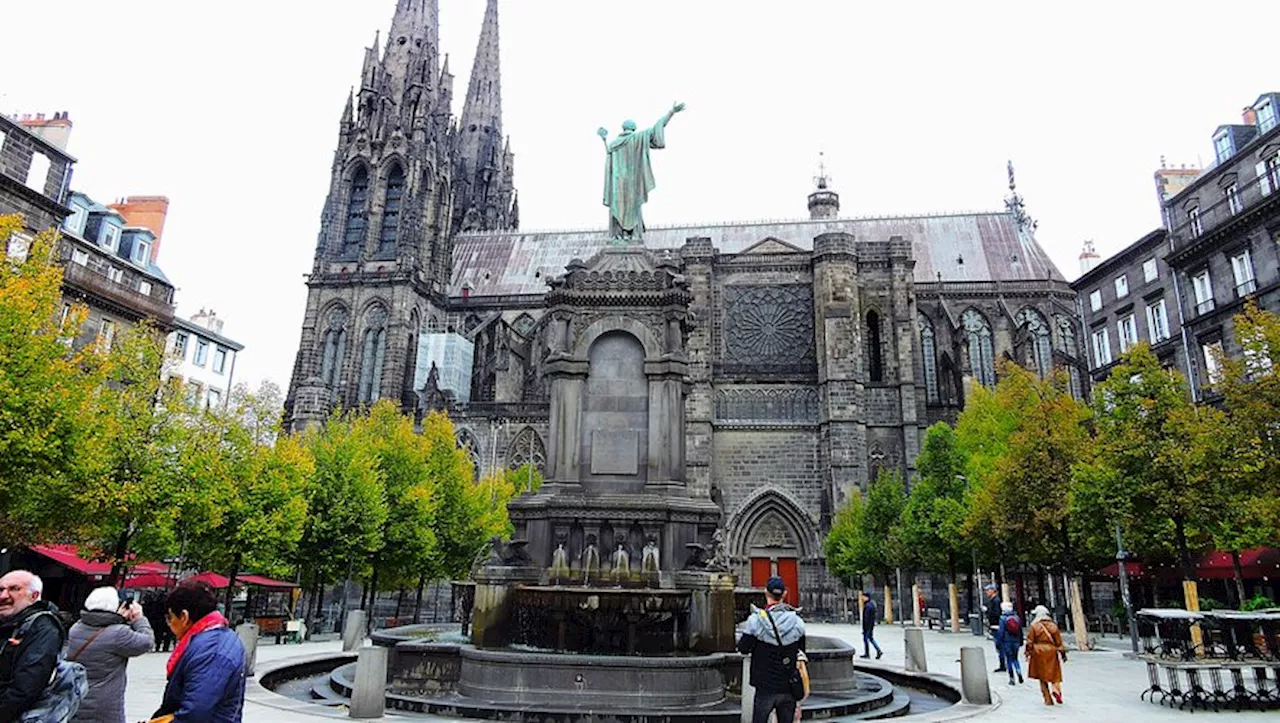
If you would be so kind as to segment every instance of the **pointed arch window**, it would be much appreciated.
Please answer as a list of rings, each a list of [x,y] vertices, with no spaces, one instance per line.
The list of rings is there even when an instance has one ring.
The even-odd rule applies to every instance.
[[[1033,363],[1040,376],[1046,378],[1051,374],[1053,363],[1052,358],[1051,331],[1045,318],[1041,313],[1034,309],[1027,307],[1019,311],[1015,319],[1019,325],[1025,328],[1028,335],[1028,341],[1030,345],[1028,362]]]
[[[389,257],[394,256],[400,229],[400,220],[405,182],[405,178],[399,164],[393,166],[388,175],[387,180],[379,241],[378,256],[383,257]]]
[[[868,367],[869,378],[871,382],[882,382],[884,377],[881,337],[881,328],[880,317],[876,311],[872,310],[867,312],[866,319],[867,328],[866,335]]]
[[[1074,321],[1066,315],[1057,315],[1055,322],[1055,328],[1057,332],[1057,347],[1069,360],[1067,365],[1069,386],[1069,390],[1073,398],[1081,401],[1084,397],[1084,390],[1080,370],[1078,364],[1078,350],[1076,338],[1076,329]]]
[[[993,335],[990,324],[980,312],[972,308],[965,311],[960,320],[967,337],[970,368],[974,379],[985,386],[994,386],[996,382],[994,363]]]
[[[935,404],[940,401],[935,334],[933,325],[930,319],[922,314],[918,314],[917,324],[920,336],[926,399],[927,404]]]
[[[387,313],[384,307],[376,306],[367,313],[366,325],[362,340],[362,360],[358,398],[360,404],[370,404],[380,398],[383,365],[385,357],[387,330]]]
[[[359,166],[352,175],[349,187],[347,212],[342,251],[343,256],[353,257],[358,256],[366,236],[368,213],[369,181],[368,173],[364,166]]]
[[[327,314],[327,325],[323,337],[320,376],[324,383],[331,388],[336,387],[339,381],[342,362],[345,354],[347,335],[346,329],[348,314],[344,307],[335,307]]]

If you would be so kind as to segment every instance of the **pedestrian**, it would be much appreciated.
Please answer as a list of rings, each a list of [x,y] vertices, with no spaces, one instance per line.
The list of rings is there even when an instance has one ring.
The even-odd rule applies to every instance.
[[[124,697],[127,684],[126,669],[130,658],[139,656],[151,650],[154,642],[153,632],[139,605],[128,601],[122,603],[115,587],[101,587],[92,591],[86,600],[79,621],[72,626],[64,651],[67,660],[78,662],[86,668],[90,688],[73,721],[77,723],[125,723]]]
[[[0,578],[0,651],[0,723],[12,723],[41,703],[59,662],[59,655],[66,637],[65,630],[57,615],[57,607],[42,599],[43,585],[41,578],[26,570],[14,570]]]
[[[876,651],[876,659],[880,659],[883,654],[881,649],[874,637],[874,630],[878,617],[878,607],[867,591],[863,591],[859,594],[862,605],[862,611],[861,616],[864,651],[861,658],[869,658],[870,647],[874,647]]]
[[[162,704],[152,718],[171,716],[174,723],[237,723],[241,722],[245,685],[245,651],[236,633],[229,628],[226,618],[218,612],[216,594],[205,581],[191,580],[179,584],[168,596],[165,602],[167,623],[178,641],[166,665],[168,679]]]
[[[1026,656],[1029,662],[1027,676],[1039,680],[1045,705],[1063,704],[1062,685],[1062,668],[1061,663],[1067,661],[1067,652],[1059,628],[1051,619],[1047,608],[1041,605],[1032,610],[1033,619],[1026,636]]]
[[[1023,642],[1024,636],[1021,620],[1014,611],[1013,603],[1006,601],[1001,604],[1001,616],[997,636],[998,645],[1000,649],[1000,664],[1008,669],[1009,685],[1015,685],[1015,671],[1017,678],[1016,683],[1023,683],[1024,679],[1018,654]]]
[[[806,645],[805,626],[795,609],[782,602],[786,589],[784,581],[776,576],[768,579],[765,588],[766,606],[763,610],[753,607],[737,645],[738,652],[751,656],[750,683],[755,689],[753,708],[753,723],[768,723],[771,714],[776,712],[778,723],[788,723],[796,719],[798,705],[808,694],[807,674],[799,662]]]
[[[984,587],[985,600],[982,608],[985,614],[988,629],[995,643],[995,653],[1000,666],[992,672],[1005,672],[1007,668],[1001,654],[1001,650],[996,637],[1000,621],[1001,611],[1001,602],[998,596],[998,590],[995,584],[989,584]]]
[[[149,593],[142,601],[143,612],[151,627],[155,638],[154,652],[169,652],[174,639],[166,621],[164,603],[164,595],[159,593]]]

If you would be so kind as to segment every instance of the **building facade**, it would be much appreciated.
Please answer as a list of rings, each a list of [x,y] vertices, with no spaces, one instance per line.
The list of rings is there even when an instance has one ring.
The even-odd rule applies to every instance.
[[[1164,201],[1163,211],[1170,247],[1168,262],[1175,270],[1183,321],[1182,337],[1190,363],[1190,382],[1197,401],[1216,398],[1213,388],[1218,372],[1215,351],[1237,358],[1242,352],[1232,319],[1250,298],[1264,309],[1280,313],[1280,257],[1276,251],[1280,236],[1280,93],[1266,93],[1245,109],[1241,123],[1218,127],[1213,136],[1215,162],[1181,190]]]
[[[237,354],[245,347],[223,335],[224,321],[218,318],[214,311],[202,309],[189,319],[174,318],[174,329],[168,336],[166,343],[166,363],[162,378],[184,385],[190,401],[202,407],[225,408],[229,402],[234,383]]]
[[[1173,270],[1168,264],[1169,245],[1167,232],[1163,228],[1154,230],[1115,255],[1095,265],[1071,284],[1078,296],[1091,377],[1094,383],[1105,379],[1124,353],[1140,342],[1149,344],[1164,366],[1188,375],[1188,361],[1181,333],[1181,309]]]
[[[1280,93],[1266,93],[1244,109],[1240,124],[1220,126],[1213,135],[1214,162],[1206,169],[1162,168],[1154,174],[1164,225],[1086,272],[1072,284],[1078,293],[1082,324],[1087,334],[1090,372],[1095,381],[1105,378],[1122,353],[1138,341],[1150,343],[1163,365],[1186,376],[1196,401],[1216,401],[1213,386],[1219,372],[1219,356],[1238,357],[1243,353],[1232,321],[1249,299],[1268,311],[1280,311],[1280,123]]]
[[[606,231],[519,232],[510,157],[500,137],[496,0],[490,0],[461,123],[448,121],[450,77],[445,70],[410,103],[400,83],[378,83],[433,63],[435,2],[399,2],[386,50],[369,50],[364,70],[372,101],[344,114],[288,402],[287,417],[294,428],[320,422],[331,412],[391,397],[409,409],[447,408],[480,474],[534,462],[554,485],[625,489],[677,485],[683,496],[714,501],[728,554],[744,583],[779,573],[796,585],[801,605],[816,611],[834,610],[838,587],[826,571],[821,542],[836,508],[885,470],[911,476],[924,428],[938,420],[953,421],[973,384],[995,384],[999,360],[1008,358],[1044,374],[1062,368],[1075,394],[1084,395],[1088,380],[1074,292],[1034,238],[1035,228],[1012,181],[1005,209],[988,213],[864,218],[841,218],[839,197],[823,178],[808,199],[808,216],[795,221],[646,228],[642,251],[611,252]],[[630,559],[639,560],[646,534],[639,521],[593,520],[599,531],[632,529]],[[657,439],[682,438],[678,460]],[[406,168],[403,192],[387,180]],[[489,170],[476,180],[471,158]],[[393,228],[384,210],[396,199]],[[569,547],[582,541],[565,530]]]
[[[0,213],[22,213],[28,236],[56,227],[60,231],[56,252],[64,268],[64,319],[75,304],[83,304],[89,311],[78,333],[73,338],[74,348],[98,342],[108,348],[119,332],[146,318],[165,334],[172,327],[174,287],[156,264],[157,234],[147,227],[129,224],[120,212],[69,189],[74,158],[64,152],[72,124],[64,112],[49,118],[40,115],[16,120],[0,116],[0,134],[4,135],[0,152]]]

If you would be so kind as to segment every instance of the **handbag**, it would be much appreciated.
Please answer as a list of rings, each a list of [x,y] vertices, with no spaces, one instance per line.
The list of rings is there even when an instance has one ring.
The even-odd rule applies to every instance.
[[[806,664],[796,659],[793,664],[791,675],[788,679],[789,692],[792,698],[798,702],[808,698],[810,691],[810,683]],[[779,630],[767,608],[764,612],[771,625],[780,649],[784,647]],[[782,663],[786,664],[791,663],[790,659],[784,658]]]

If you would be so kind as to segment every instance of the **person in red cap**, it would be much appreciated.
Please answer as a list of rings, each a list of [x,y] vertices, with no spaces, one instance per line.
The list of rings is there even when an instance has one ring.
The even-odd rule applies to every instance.
[[[750,683],[755,689],[752,719],[754,723],[766,723],[776,710],[778,722],[787,723],[794,720],[798,704],[805,696],[804,689],[795,685],[801,678],[797,663],[801,658],[806,644],[805,627],[796,610],[782,601],[786,591],[786,585],[780,577],[774,576],[767,581],[765,588],[766,607],[762,610],[753,606],[737,645],[738,652],[751,656],[750,671]]]

